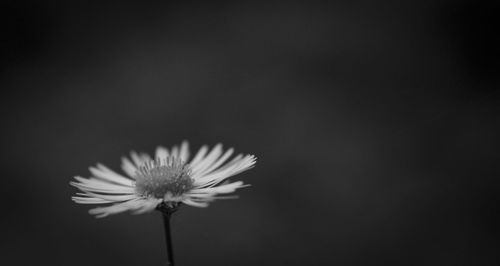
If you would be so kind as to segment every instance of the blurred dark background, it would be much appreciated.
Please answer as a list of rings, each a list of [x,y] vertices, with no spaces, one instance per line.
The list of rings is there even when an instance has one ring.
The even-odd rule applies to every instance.
[[[479,1],[332,1],[328,3],[284,2],[171,3],[163,2],[138,3],[122,2],[111,3],[24,1],[4,1],[0,8],[1,49],[0,53],[2,197],[2,265],[165,265],[165,255],[162,223],[159,213],[136,216],[124,214],[98,220],[87,214],[88,206],[74,204],[69,198],[77,191],[67,184],[76,175],[88,176],[88,166],[100,162],[118,170],[121,156],[133,149],[152,153],[157,145],[172,146],[187,138],[194,150],[205,144],[214,145],[219,142],[240,152],[258,156],[257,168],[236,177],[254,186],[239,191],[240,199],[216,202],[207,209],[185,207],[174,216],[173,224],[176,258],[179,265],[499,265],[499,144],[500,122],[498,5]]]

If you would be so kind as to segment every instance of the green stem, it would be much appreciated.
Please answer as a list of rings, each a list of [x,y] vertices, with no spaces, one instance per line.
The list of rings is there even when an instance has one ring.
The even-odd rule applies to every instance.
[[[168,256],[167,261],[167,265],[172,266],[174,266],[174,258],[172,241],[171,239],[170,220],[172,212],[168,211],[162,211],[163,217],[164,227],[166,242],[167,254]]]

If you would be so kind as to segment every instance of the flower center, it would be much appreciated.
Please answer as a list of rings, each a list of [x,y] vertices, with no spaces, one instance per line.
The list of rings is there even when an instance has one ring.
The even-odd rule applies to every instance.
[[[191,172],[189,165],[185,164],[180,158],[172,157],[171,156],[163,159],[158,159],[146,162],[137,170],[135,178],[136,180],[135,187],[136,193],[142,196],[159,198],[164,199],[167,194],[172,197],[179,196],[188,191],[193,187],[193,180],[190,176]]]

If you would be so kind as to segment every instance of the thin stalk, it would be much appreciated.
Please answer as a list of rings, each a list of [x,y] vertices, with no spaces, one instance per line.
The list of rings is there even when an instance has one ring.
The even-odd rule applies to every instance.
[[[163,217],[165,236],[166,240],[167,256],[168,256],[167,261],[167,265],[172,266],[174,266],[174,260],[173,247],[171,237],[170,222],[171,214],[173,213],[166,211],[162,211]]]

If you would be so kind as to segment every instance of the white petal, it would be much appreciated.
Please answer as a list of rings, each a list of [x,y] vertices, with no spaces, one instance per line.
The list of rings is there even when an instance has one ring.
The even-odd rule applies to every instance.
[[[180,148],[179,156],[181,160],[185,163],[188,161],[189,157],[189,143],[187,141],[183,141]]]
[[[117,183],[115,184],[127,185],[127,186],[131,184],[132,180],[123,176],[120,175],[101,164],[97,164],[97,168],[93,167],[88,168],[90,171],[94,176],[110,182]]]
[[[138,196],[134,194],[122,195],[108,195],[95,193],[89,192],[85,192],[84,194],[82,193],[76,193],[79,195],[84,195],[90,197],[98,198],[101,199],[115,202],[119,202],[126,201],[138,198]]]
[[[182,202],[186,204],[191,206],[205,208],[203,207],[208,207],[209,204],[206,202],[196,202],[192,200],[187,198],[188,199],[184,199]]]
[[[70,182],[70,185],[74,186],[82,190],[87,191],[101,192],[108,193],[121,194],[125,194],[134,193],[134,188],[131,183],[130,186],[118,185],[94,178],[88,179],[76,176],[75,179],[80,182]]]
[[[201,147],[191,162],[189,163],[192,168],[196,166],[204,157],[208,150],[208,146],[205,145]]]
[[[217,144],[205,158],[195,165],[191,165],[193,173],[201,172],[206,169],[219,157],[222,152],[222,146],[221,144]]]
[[[213,164],[203,170],[196,171],[193,171],[193,178],[195,179],[200,176],[207,174],[214,170],[225,162],[232,154],[234,150],[232,149],[234,148],[231,148],[225,152],[218,160],[212,163]]]
[[[103,200],[105,199],[93,198],[85,197],[73,196],[72,199],[74,201],[77,203],[84,204],[104,204],[111,203],[114,201]]]
[[[207,194],[199,194],[195,195],[191,195],[188,197],[195,201],[211,202],[216,200],[223,199],[238,199],[239,197],[238,195],[224,196],[218,196]]]
[[[213,185],[218,183],[228,178],[241,172],[252,168],[255,163],[255,157],[251,155],[248,155],[240,160],[229,164],[224,167],[213,172],[205,176],[200,177],[195,180],[194,185],[197,187],[204,187]]]
[[[146,204],[147,204],[147,200],[141,199],[134,199],[129,201],[105,207],[99,207],[89,210],[89,214],[96,215],[96,218],[102,218],[112,214],[115,214],[123,212],[130,210],[135,210]]]
[[[137,168],[143,165],[146,161],[150,161],[151,159],[148,154],[143,153],[139,154],[134,151],[131,152],[131,157],[136,167]]]
[[[87,192],[103,193],[112,194],[133,194],[134,192],[134,190],[133,189],[127,190],[124,189],[120,190],[116,190],[103,188],[97,187],[93,187],[79,183],[72,182],[74,183],[70,184],[76,187],[82,191]]]
[[[218,186],[205,188],[192,189],[192,190],[188,192],[193,194],[202,193],[215,194],[222,193],[231,193],[235,191],[236,189],[249,186],[250,185],[244,185],[242,181],[238,181],[236,182],[230,183]]]
[[[126,157],[122,157],[121,160],[122,160],[122,164],[121,166],[123,170],[129,177],[134,178],[135,178],[135,174],[137,169],[135,165],[127,158]]]
[[[178,146],[174,145],[176,146],[173,146],[171,150],[171,154],[170,154],[172,157],[179,158],[179,150]]]
[[[133,210],[133,214],[140,214],[152,211],[156,208],[161,201],[162,200],[152,199],[148,199],[144,204],[144,205],[134,211]]]
[[[74,178],[79,181],[79,183],[100,188],[116,189],[133,188],[134,186],[133,181],[132,183],[131,181],[129,185],[123,185],[109,182],[105,180],[93,177],[87,178],[86,178],[75,176]]]
[[[162,146],[158,146],[160,147],[157,147],[156,152],[156,158],[159,159],[163,160],[164,159],[168,157],[169,155],[168,149]]]

